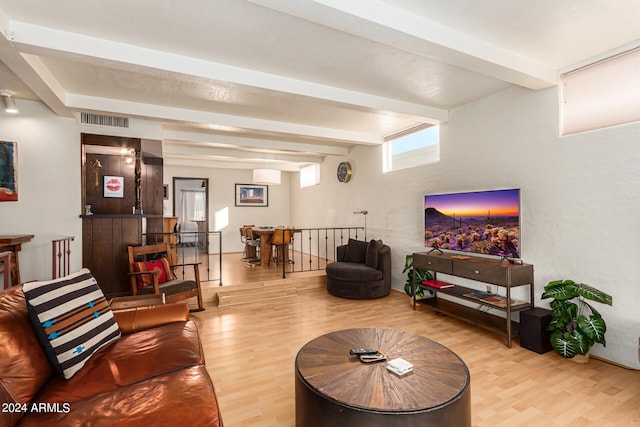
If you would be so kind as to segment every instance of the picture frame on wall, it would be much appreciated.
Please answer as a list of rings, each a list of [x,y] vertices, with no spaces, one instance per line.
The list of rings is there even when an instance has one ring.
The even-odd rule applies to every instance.
[[[110,176],[104,175],[104,190],[103,196],[106,198],[124,198],[124,176]]]
[[[7,141],[0,141],[0,202],[18,201],[18,173],[17,146],[17,142]]]
[[[245,207],[243,206],[254,207],[268,207],[268,185],[242,184],[235,184],[235,206]]]

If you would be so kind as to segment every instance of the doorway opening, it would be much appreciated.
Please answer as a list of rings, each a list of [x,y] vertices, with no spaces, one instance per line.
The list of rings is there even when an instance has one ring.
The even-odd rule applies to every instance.
[[[174,216],[177,217],[177,228],[179,239],[178,244],[179,248],[194,248],[197,252],[204,253],[208,253],[208,237],[207,233],[209,229],[208,218],[208,178],[189,178],[173,177],[173,202]]]

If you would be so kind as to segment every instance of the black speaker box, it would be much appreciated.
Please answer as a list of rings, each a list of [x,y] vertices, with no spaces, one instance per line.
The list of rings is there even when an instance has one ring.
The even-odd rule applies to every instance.
[[[550,333],[546,329],[551,320],[551,314],[550,310],[539,308],[534,308],[520,312],[520,343],[521,347],[528,349],[540,354],[545,353],[553,349],[550,343]]]

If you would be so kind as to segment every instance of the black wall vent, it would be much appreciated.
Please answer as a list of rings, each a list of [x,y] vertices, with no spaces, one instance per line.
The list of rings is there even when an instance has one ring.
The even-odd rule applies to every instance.
[[[81,112],[79,117],[80,121],[80,124],[93,125],[106,126],[124,128],[129,128],[129,118],[125,117],[119,117],[100,114],[89,113]]]

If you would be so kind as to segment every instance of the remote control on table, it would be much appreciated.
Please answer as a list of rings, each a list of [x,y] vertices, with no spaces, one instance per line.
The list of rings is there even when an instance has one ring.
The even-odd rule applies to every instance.
[[[351,349],[350,352],[351,355],[359,355],[357,356],[363,355],[374,354],[378,353],[378,351],[374,349],[366,348],[362,348],[358,349]]]

